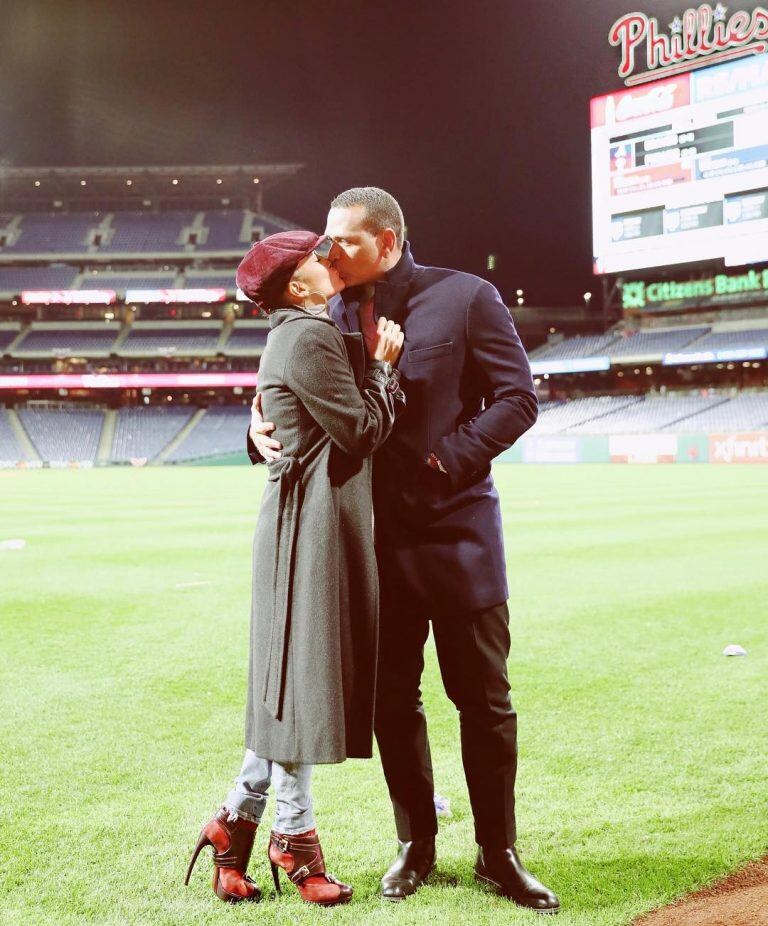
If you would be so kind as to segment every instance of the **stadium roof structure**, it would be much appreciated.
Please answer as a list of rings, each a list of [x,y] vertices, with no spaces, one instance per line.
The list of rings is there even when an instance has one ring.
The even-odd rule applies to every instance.
[[[263,192],[283,180],[295,176],[305,165],[298,163],[277,164],[140,166],[108,167],[0,167],[0,211],[39,211],[74,210],[199,208],[243,208],[261,212]]]

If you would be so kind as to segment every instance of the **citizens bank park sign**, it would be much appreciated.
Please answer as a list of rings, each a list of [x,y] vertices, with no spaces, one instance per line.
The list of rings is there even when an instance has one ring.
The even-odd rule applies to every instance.
[[[705,3],[675,16],[666,29],[660,25],[657,18],[640,12],[629,13],[617,20],[609,30],[609,43],[620,48],[621,58],[618,73],[628,87],[706,66],[768,51],[768,9],[758,5],[751,12],[737,11],[729,15],[727,7],[719,2],[715,7]],[[644,68],[635,74],[636,68]]]
[[[718,274],[707,278],[680,281],[668,280],[648,283],[644,281],[625,281],[621,282],[622,306],[623,310],[644,310],[649,308],[670,309],[680,302],[688,302],[700,306],[727,302],[742,303],[768,301],[768,269],[760,270],[751,269],[746,273],[739,275]]]

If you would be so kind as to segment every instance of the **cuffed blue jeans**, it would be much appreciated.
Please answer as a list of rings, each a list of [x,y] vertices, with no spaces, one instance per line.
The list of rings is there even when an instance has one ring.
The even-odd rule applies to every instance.
[[[272,760],[260,758],[251,749],[246,749],[242,767],[233,788],[226,797],[225,806],[230,810],[231,818],[238,816],[256,823],[261,822],[267,800],[267,793],[271,783],[276,797],[275,831],[287,835],[296,835],[315,828],[311,790],[312,765],[296,764],[280,764]]]

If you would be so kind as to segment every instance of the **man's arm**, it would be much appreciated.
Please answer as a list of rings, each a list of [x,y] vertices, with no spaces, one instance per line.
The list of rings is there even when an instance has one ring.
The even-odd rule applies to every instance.
[[[515,329],[511,316],[494,286],[484,281],[475,294],[468,310],[467,339],[472,364],[483,378],[484,409],[473,419],[461,425],[457,431],[440,439],[432,450],[444,468],[454,488],[459,488],[476,473],[487,469],[493,459],[509,447],[536,422],[538,403],[527,356]]]
[[[261,409],[261,395],[257,392],[252,401],[251,412],[251,421],[247,434],[247,453],[253,465],[275,460],[281,458],[282,443],[268,436],[275,428],[274,423],[263,421]]]

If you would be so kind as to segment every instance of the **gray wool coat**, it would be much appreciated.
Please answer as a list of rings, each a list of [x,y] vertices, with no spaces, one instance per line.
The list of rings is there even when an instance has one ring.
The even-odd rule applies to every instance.
[[[250,661],[245,744],[259,756],[283,763],[337,763],[349,757],[371,757],[378,622],[378,581],[372,529],[371,455],[389,436],[399,398],[396,377],[385,363],[367,360],[361,334],[343,335],[332,320],[287,307],[270,314],[271,328],[258,373],[264,418],[277,424],[273,436],[283,444],[282,458],[270,464],[254,537]]]

